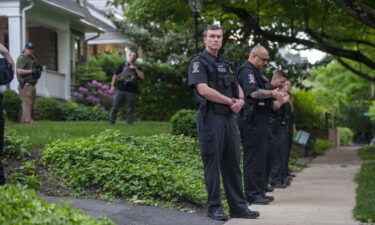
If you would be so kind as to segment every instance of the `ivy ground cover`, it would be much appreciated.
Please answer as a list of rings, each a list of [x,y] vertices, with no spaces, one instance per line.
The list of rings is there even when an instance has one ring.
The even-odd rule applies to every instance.
[[[56,141],[47,146],[42,154],[41,163],[50,169],[57,175],[64,178],[64,183],[79,192],[93,187],[102,193],[111,196],[121,197],[127,200],[142,202],[144,204],[151,204],[159,200],[165,201],[174,204],[184,202],[188,202],[201,205],[205,202],[206,196],[203,178],[203,170],[197,140],[189,137],[168,135],[140,136],[127,136],[116,130],[107,130],[97,135],[93,135],[87,138],[64,141]]]

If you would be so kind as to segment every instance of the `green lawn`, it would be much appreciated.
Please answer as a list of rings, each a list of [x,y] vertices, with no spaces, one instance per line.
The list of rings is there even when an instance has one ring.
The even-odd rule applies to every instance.
[[[360,173],[356,177],[356,181],[358,185],[356,192],[356,205],[353,211],[355,218],[360,221],[365,222],[371,223],[375,222],[375,163],[369,163],[362,165]]]
[[[96,135],[101,131],[108,129],[114,129],[119,130],[125,134],[129,135],[140,136],[151,135],[163,133],[170,133],[171,129],[170,123],[162,122],[136,122],[132,125],[128,125],[122,121],[118,122],[113,126],[106,121],[38,121],[30,125],[26,125],[17,123],[6,123],[6,126],[16,130],[18,135],[23,136],[29,136],[31,141],[31,148],[41,148],[50,143],[58,139],[64,140],[66,141],[72,139],[90,136],[91,135]]]
[[[362,160],[375,160],[375,145],[368,145],[361,147],[358,151],[359,155]]]

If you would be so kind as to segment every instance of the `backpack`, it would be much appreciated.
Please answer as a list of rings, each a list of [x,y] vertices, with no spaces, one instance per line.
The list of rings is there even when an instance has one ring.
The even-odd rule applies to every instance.
[[[0,58],[0,85],[6,85],[10,83],[13,80],[14,76],[14,71],[12,69],[12,65],[7,63],[7,60],[6,62],[5,58]]]

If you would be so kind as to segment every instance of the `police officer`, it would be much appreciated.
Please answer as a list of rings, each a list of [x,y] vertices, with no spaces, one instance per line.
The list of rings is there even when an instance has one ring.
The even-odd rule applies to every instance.
[[[280,70],[276,70],[273,77],[281,77],[284,79],[278,79],[276,80],[272,79],[271,84],[271,89],[279,88],[283,92],[284,96],[280,101],[275,101],[273,105],[273,111],[271,115],[270,145],[270,157],[268,161],[267,168],[267,182],[269,181],[272,188],[284,188],[290,184],[286,183],[285,177],[286,177],[285,171],[284,167],[287,160],[287,144],[286,140],[287,132],[287,123],[286,119],[287,113],[287,108],[289,100],[289,96],[283,89],[284,84],[286,79],[286,74]]]
[[[283,181],[287,184],[288,184],[294,175],[292,175],[289,171],[288,164],[289,166],[289,159],[292,146],[293,142],[293,134],[295,129],[294,126],[294,121],[295,119],[294,114],[292,110],[292,100],[290,97],[290,91],[292,87],[292,83],[290,80],[286,80],[284,85],[283,90],[289,97],[289,101],[284,104],[288,105],[286,107],[286,117],[285,119],[287,124],[285,125],[287,126],[286,130],[286,149],[287,147],[286,156],[286,161],[284,167],[284,174],[286,174],[285,181]]]
[[[4,145],[4,130],[5,122],[3,116],[3,106],[2,102],[3,98],[3,93],[5,90],[5,85],[0,85],[0,185],[4,185],[6,181],[3,166],[1,159],[2,154]],[[12,75],[14,72],[15,64],[10,54],[6,48],[1,43],[0,46],[0,58],[5,58],[8,64],[12,65]]]
[[[41,66],[37,62],[35,56],[33,55],[34,51],[34,47],[33,43],[29,42],[25,46],[23,53],[17,59],[16,67],[17,77],[19,82],[19,86],[18,88],[22,102],[22,114],[21,123],[29,124],[33,123],[33,110],[36,98],[36,90],[35,86],[40,76],[41,70]]]
[[[113,91],[115,91],[115,96],[112,109],[110,113],[109,120],[110,124],[114,124],[116,120],[118,111],[122,104],[126,101],[127,107],[127,124],[133,124],[134,116],[134,111],[136,98],[136,94],[139,93],[138,80],[140,79],[144,79],[144,74],[141,69],[136,63],[138,56],[137,52],[130,52],[130,58],[129,63],[125,63],[120,64],[112,78],[111,89]]]
[[[228,219],[228,215],[224,214],[221,201],[220,180],[221,174],[229,207],[229,212],[231,217],[240,218],[255,218],[259,216],[258,212],[249,210],[243,195],[241,180],[241,171],[239,167],[240,160],[239,151],[239,137],[234,117],[234,113],[239,112],[244,103],[243,99],[243,94],[233,73],[233,69],[229,65],[228,61],[219,54],[219,50],[222,46],[223,32],[220,27],[213,25],[209,25],[205,28],[203,40],[206,46],[205,51],[198,54],[193,58],[189,65],[188,72],[188,79],[189,85],[193,90],[196,99],[200,102],[196,117],[202,158],[204,166],[204,175],[205,183],[208,194],[208,216],[216,220],[220,220],[224,221]]]
[[[269,60],[269,52],[262,46],[258,45],[251,49],[248,60],[239,67],[235,72],[238,77],[239,83],[243,90],[245,98],[246,104],[242,110],[239,117],[239,123],[244,152],[243,166],[244,180],[244,187],[245,197],[248,202],[252,204],[268,204],[273,200],[272,196],[265,196],[267,185],[266,171],[268,147],[269,140],[268,139],[271,113],[274,99],[281,99],[283,95],[278,89],[271,90],[268,80],[261,71],[267,64]],[[275,76],[275,80],[280,78]]]

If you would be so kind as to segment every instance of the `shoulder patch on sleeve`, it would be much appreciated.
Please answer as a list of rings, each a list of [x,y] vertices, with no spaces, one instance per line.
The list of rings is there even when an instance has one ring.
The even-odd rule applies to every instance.
[[[249,79],[249,83],[256,83],[255,78],[256,77],[252,74],[248,74]]]
[[[199,66],[200,62],[193,62],[192,67],[192,73],[199,73],[200,71],[199,70]]]

